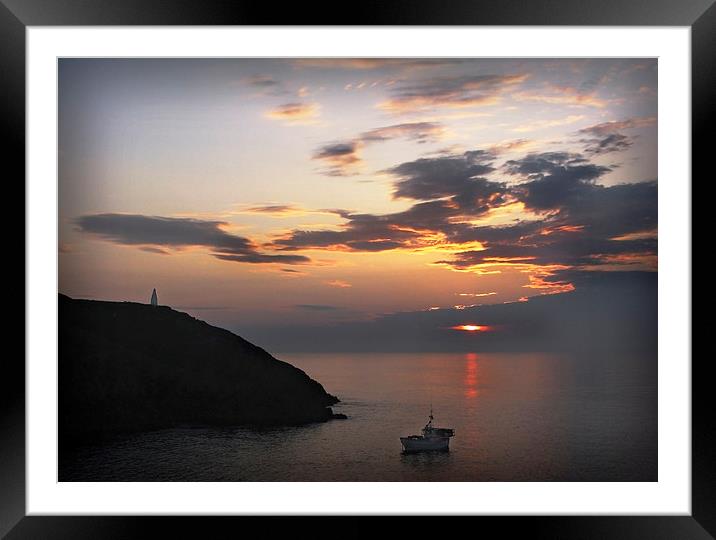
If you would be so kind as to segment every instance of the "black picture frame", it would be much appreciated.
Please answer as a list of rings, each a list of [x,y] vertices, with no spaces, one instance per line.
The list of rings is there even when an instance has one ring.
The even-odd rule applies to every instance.
[[[0,98],[7,184],[23,185],[25,170],[25,36],[26,26],[133,25],[342,25],[502,25],[689,26],[692,34],[692,147],[693,171],[705,171],[713,106],[711,101],[716,85],[716,7],[713,0],[533,0],[526,2],[511,0],[364,0],[357,4],[283,3],[279,6],[243,0],[0,0]],[[158,517],[55,517],[25,516],[25,358],[7,348],[1,363],[0,393],[0,536],[9,538],[133,538],[139,536],[222,537],[250,531],[239,520],[254,520],[258,518]],[[716,432],[710,397],[712,391],[707,369],[711,359],[702,357],[692,361],[692,513],[688,516],[591,516],[471,517],[469,525],[476,534],[526,535],[537,538],[586,538],[695,539],[716,537],[716,468],[714,464]],[[287,527],[298,533],[307,524],[313,536],[356,534],[376,526],[374,518],[363,518],[350,528],[330,517],[317,524],[305,517],[285,517],[272,521],[261,534],[274,532],[275,527]],[[417,525],[421,535],[445,530],[442,520],[424,520]],[[8,293],[16,305],[21,305],[19,288]]]

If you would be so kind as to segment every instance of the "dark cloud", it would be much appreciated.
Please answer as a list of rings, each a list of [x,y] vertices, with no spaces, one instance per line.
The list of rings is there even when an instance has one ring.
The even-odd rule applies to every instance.
[[[580,230],[572,232],[565,232],[548,240],[533,237],[512,242],[495,243],[480,251],[469,251],[458,253],[454,259],[440,261],[436,264],[445,264],[458,269],[465,269],[477,265],[486,265],[497,262],[508,262],[544,266],[595,266],[607,264],[624,255],[634,256],[639,255],[645,256],[656,253],[657,243],[656,238],[632,240],[612,240],[580,234]]]
[[[313,154],[312,159],[322,161],[326,167],[320,172],[330,176],[346,176],[351,174],[352,168],[359,163],[361,159],[358,154],[360,147],[362,146],[360,141],[348,141],[331,143],[318,148]]]
[[[243,81],[246,85],[255,90],[258,94],[266,96],[280,96],[285,95],[288,93],[283,84],[270,75],[258,74],[245,78]]]
[[[562,170],[575,170],[575,167],[580,167],[585,165],[589,166],[588,161],[581,154],[566,152],[545,152],[541,153],[530,153],[518,160],[510,160],[506,162],[504,168],[509,174],[533,177],[537,175],[551,174],[558,173]],[[601,174],[610,170],[605,168]]]
[[[505,75],[485,74],[481,75],[454,77],[440,77],[414,82],[404,82],[392,88],[391,97],[379,106],[385,110],[396,113],[403,113],[439,107],[465,107],[491,104],[497,102],[504,92],[523,82],[528,76],[519,74],[511,75]]]
[[[400,248],[421,247],[420,239],[424,236],[425,232],[443,227],[448,217],[455,214],[455,209],[443,201],[432,201],[416,205],[403,212],[383,215],[363,214],[345,214],[346,223],[340,231],[312,231],[298,230],[275,241],[276,246],[280,249],[336,248],[352,251],[382,251]]]
[[[337,158],[342,159],[346,156],[350,156],[354,154],[356,149],[356,144],[353,142],[348,142],[346,143],[334,143],[326,145],[318,149],[314,155],[314,159],[330,159]]]
[[[537,276],[531,286],[547,288],[569,283],[559,277],[562,269],[630,267],[655,269],[657,250],[657,182],[645,182],[607,186],[596,183],[611,168],[591,163],[583,154],[563,152],[531,153],[520,159],[507,161],[499,171],[492,166],[494,156],[491,152],[475,151],[457,155],[421,159],[398,165],[389,171],[394,177],[394,196],[418,201],[407,210],[383,215],[336,212],[347,221],[339,230],[296,230],[274,241],[277,250],[328,249],[369,252],[396,249],[416,250],[451,245],[454,255],[435,262],[459,270],[482,271],[492,265],[509,265]],[[502,226],[474,225],[474,221],[491,210],[511,203],[522,203],[534,218]],[[496,182],[479,175],[494,175],[502,172],[519,177],[519,182]],[[464,251],[455,253],[461,244],[466,246]]]
[[[584,152],[590,155],[598,155],[627,150],[635,142],[633,137],[620,132],[626,129],[631,129],[644,127],[653,125],[657,120],[653,117],[646,117],[644,118],[632,118],[620,121],[607,122],[598,124],[581,129],[576,134],[588,137],[579,140],[580,143],[584,144]]]
[[[355,167],[363,161],[359,153],[365,146],[398,138],[403,138],[420,143],[423,143],[436,140],[443,136],[445,130],[443,124],[432,122],[418,122],[392,125],[373,129],[362,133],[352,140],[327,144],[317,149],[311,159],[322,161],[327,166],[320,172],[330,176],[346,176],[352,173]]]
[[[255,264],[271,263],[288,264],[299,264],[311,261],[308,257],[297,255],[269,254],[253,253],[248,253],[246,254],[233,255],[217,254],[213,254],[216,258],[227,261],[248,263]]]
[[[595,180],[607,172],[607,168],[593,165],[577,154],[557,153],[531,154],[520,160],[508,162],[506,166],[509,172],[526,176],[529,180],[512,187],[512,195],[525,204],[526,208],[544,214],[544,219],[502,227],[482,227],[461,231],[460,241],[477,240],[484,244],[485,250],[459,252],[453,259],[438,261],[459,270],[497,262],[509,262],[525,265],[572,267],[639,264],[650,266],[657,254],[657,186],[655,181],[607,186],[596,184]]]
[[[421,233],[413,230],[401,230],[398,225],[402,220],[395,215],[379,216],[368,214],[347,214],[346,218],[348,222],[341,231],[315,231],[297,230],[284,237],[275,240],[274,244],[277,249],[293,250],[315,248],[336,248],[351,251],[383,251],[403,247],[420,238]],[[413,223],[412,227],[419,226]]]
[[[241,208],[235,212],[237,213],[260,214],[273,217],[289,217],[315,213],[333,213],[335,212],[320,210],[316,211],[308,210],[294,204],[266,204],[264,205],[260,205]]]
[[[592,164],[579,154],[560,152],[547,152],[549,153],[529,154],[522,159],[507,161],[504,167],[509,174],[526,177],[530,181],[516,186],[513,190],[518,197],[529,209],[539,212],[558,210],[564,205],[585,195],[585,190],[589,190],[594,181],[611,170],[609,167]]]
[[[257,206],[251,207],[246,209],[245,212],[255,213],[278,214],[291,213],[299,210],[294,205],[282,204],[277,204],[275,205],[269,205]]]
[[[275,80],[272,76],[268,75],[254,75],[246,79],[246,83],[251,86],[262,88],[268,88],[281,86],[280,85],[279,81]]]
[[[462,207],[471,205],[480,206],[490,200],[493,206],[499,206],[500,202],[493,197],[501,197],[507,191],[504,184],[490,181],[479,177],[494,170],[491,163],[495,155],[484,151],[471,151],[459,156],[451,156],[431,158],[423,158],[415,161],[404,163],[389,170],[398,180],[395,184],[394,197],[421,200],[428,200],[445,197],[452,197]]]
[[[448,242],[464,233],[466,226],[452,220],[465,216],[476,217],[507,201],[507,187],[503,184],[469,176],[472,170],[480,170],[484,165],[471,165],[473,158],[464,156],[459,158],[436,158],[432,160],[421,160],[404,164],[403,173],[416,175],[396,181],[396,186],[401,185],[406,191],[402,196],[417,199],[441,199],[420,201],[402,212],[381,215],[352,213],[344,211],[336,212],[347,221],[341,230],[315,231],[296,230],[274,241],[274,247],[283,250],[318,248],[336,248],[348,251],[383,251],[400,248],[419,249],[435,244],[434,233],[443,234]],[[453,174],[452,180],[441,186],[442,171]],[[460,161],[462,165],[456,166],[452,159]],[[460,169],[462,173],[457,173],[454,169]]]
[[[160,248],[153,247],[149,246],[144,246],[139,248],[142,249],[140,250],[150,253],[152,253],[164,255],[168,255],[170,253]]]
[[[587,231],[598,231],[599,235],[608,237],[655,229],[657,225],[657,182],[644,182],[606,186],[594,183],[611,168],[592,164],[578,154],[556,153],[530,154],[523,159],[507,162],[509,172],[526,175],[529,181],[513,186],[512,193],[529,209],[539,213],[552,213],[547,225],[564,226],[582,226]]]
[[[138,246],[142,249],[162,250],[162,248],[180,248],[198,246],[211,250],[213,256],[223,260],[250,263],[272,263],[295,264],[309,262],[310,258],[299,255],[271,254],[260,253],[257,246],[250,239],[228,233],[222,228],[228,224],[220,221],[210,221],[194,219],[122,214],[98,214],[81,216],[75,222],[80,231],[96,235],[104,240],[118,244]]]
[[[598,137],[603,137],[613,133],[619,132],[625,129],[629,129],[645,127],[653,125],[657,122],[655,117],[643,117],[641,118],[632,118],[620,121],[616,121],[606,122],[587,127],[579,130],[579,133],[587,135],[592,135]]]
[[[584,150],[587,154],[594,155],[607,154],[613,152],[618,152],[626,150],[633,145],[633,138],[619,133],[613,133],[601,139],[583,139],[580,141],[586,145]]]

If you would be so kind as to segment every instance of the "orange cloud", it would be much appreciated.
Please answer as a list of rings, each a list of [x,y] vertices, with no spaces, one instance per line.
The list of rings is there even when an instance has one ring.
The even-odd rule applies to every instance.
[[[503,141],[499,142],[492,145],[487,149],[493,153],[497,154],[526,149],[534,145],[535,143],[534,141],[529,139],[522,138],[518,139]]]
[[[572,283],[565,281],[549,281],[545,279],[545,273],[541,273],[539,274],[532,274],[528,276],[529,283],[522,287],[545,291],[540,294],[557,294],[572,291],[576,289]],[[547,273],[548,276],[552,274]]]
[[[329,281],[324,282],[332,287],[345,288],[351,288],[352,284],[342,280],[333,280]]]
[[[585,115],[570,115],[564,118],[552,120],[542,120],[533,122],[512,128],[512,131],[519,132],[526,132],[566,125],[574,123],[584,119]]]
[[[630,241],[634,240],[655,239],[658,235],[658,231],[655,229],[651,230],[626,234],[611,238],[611,240],[618,241]]]
[[[266,112],[265,116],[271,119],[283,121],[290,125],[305,124],[315,123],[316,118],[320,117],[320,106],[315,103],[307,103],[295,102],[293,103],[287,103],[279,106]]]
[[[556,105],[577,106],[583,106],[599,108],[603,108],[610,104],[608,100],[602,99],[597,97],[594,92],[590,93],[584,93],[573,87],[550,85],[548,94],[535,91],[524,91],[511,94],[511,98],[517,101],[526,101],[537,102]]]

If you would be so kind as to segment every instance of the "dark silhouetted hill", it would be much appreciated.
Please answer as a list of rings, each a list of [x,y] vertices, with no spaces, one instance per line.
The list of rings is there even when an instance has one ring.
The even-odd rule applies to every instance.
[[[339,401],[302,371],[273,357],[265,351],[232,333],[163,306],[153,307],[142,304],[79,300],[59,294],[59,422],[61,447],[96,440],[113,433],[186,425],[250,425],[257,426],[294,425],[328,420],[334,416],[329,406]]]

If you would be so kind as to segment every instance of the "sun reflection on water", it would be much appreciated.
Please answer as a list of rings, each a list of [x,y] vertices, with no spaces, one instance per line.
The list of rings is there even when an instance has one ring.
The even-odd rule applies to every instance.
[[[478,391],[477,387],[478,381],[478,355],[475,353],[468,353],[466,356],[464,384],[465,388],[465,396],[471,399],[478,396]]]

